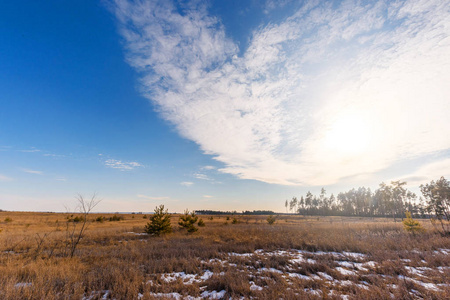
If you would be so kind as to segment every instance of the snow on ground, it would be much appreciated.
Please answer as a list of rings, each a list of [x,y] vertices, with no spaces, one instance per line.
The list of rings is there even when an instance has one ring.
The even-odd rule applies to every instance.
[[[207,280],[212,277],[214,273],[208,270],[205,270],[204,275],[200,276],[196,274],[187,274],[184,272],[177,272],[167,273],[161,274],[161,280],[169,283],[172,282],[177,281],[179,278],[185,285],[190,285],[194,283],[201,283]]]
[[[343,275],[358,275],[355,272],[345,269],[341,267],[336,267],[335,269]]]
[[[175,272],[156,275],[162,284],[182,283],[186,285],[201,284],[199,297],[181,294],[177,292],[165,293],[149,293],[154,297],[180,300],[209,299],[223,299],[227,294],[226,290],[217,291],[208,289],[208,281],[214,276],[223,276],[227,272],[247,272],[250,291],[255,292],[262,292],[269,287],[263,282],[273,280],[272,276],[280,276],[294,289],[296,280],[301,286],[302,281],[310,282],[319,281],[330,289],[329,296],[337,295],[344,299],[349,299],[351,295],[342,294],[342,288],[354,290],[371,290],[371,277],[382,279],[391,292],[399,287],[395,280],[412,282],[417,288],[410,290],[410,295],[421,298],[420,288],[434,292],[442,292],[446,289],[450,288],[450,284],[443,282],[435,282],[440,280],[441,274],[447,272],[450,267],[444,266],[434,268],[422,266],[428,263],[422,259],[419,266],[413,265],[413,261],[409,259],[400,260],[407,276],[400,275],[394,276],[379,274],[378,272],[383,262],[376,262],[370,259],[369,255],[355,252],[328,252],[320,251],[314,252],[293,249],[289,250],[266,251],[259,249],[250,253],[222,253],[220,257],[207,260],[201,260],[202,274],[188,274],[184,272]],[[109,297],[109,291],[91,292],[93,293],[83,299],[94,299]],[[314,296],[322,297],[322,290],[310,288],[304,288],[303,291]],[[450,255],[450,249],[440,249],[432,252],[435,255]],[[330,273],[324,272],[314,272],[315,266],[323,267],[323,263],[327,265]],[[267,265],[267,261],[276,261],[279,257],[283,257],[279,266]],[[15,287],[31,286],[31,283],[17,283]],[[143,298],[144,294],[139,294],[138,299]],[[148,281],[153,285],[153,280]]]
[[[262,267],[264,268],[260,268],[256,271],[259,273],[264,272],[269,272],[274,273],[283,274],[283,271],[279,270],[275,268],[268,268]]]
[[[221,299],[225,296],[226,292],[227,291],[223,290],[219,292],[214,291],[208,292],[210,291],[205,291],[200,295],[204,298],[211,299]]]
[[[263,290],[263,287],[257,285],[252,281],[248,282],[250,283],[250,289],[253,291],[259,291]]]
[[[200,299],[202,298],[189,296],[184,296],[176,292],[171,292],[173,293],[150,293],[150,295],[156,298],[166,298],[178,300],[195,300]]]
[[[294,273],[288,273],[288,274],[289,277],[293,277],[305,280],[312,280],[312,278],[308,276],[302,274]]]
[[[16,288],[27,287],[31,287],[32,285],[32,283],[26,282],[20,282],[18,283],[17,283],[13,286]]]
[[[333,281],[334,279],[334,278],[326,273],[322,272],[318,272],[317,274],[329,281]]]
[[[109,290],[103,290],[101,291],[95,291],[91,292],[89,296],[85,296],[81,299],[84,300],[103,299],[108,299],[110,292]],[[102,296],[101,297],[101,298],[98,297]]]
[[[149,235],[147,233],[137,232],[126,232],[126,234],[139,235],[137,236],[144,235]]]

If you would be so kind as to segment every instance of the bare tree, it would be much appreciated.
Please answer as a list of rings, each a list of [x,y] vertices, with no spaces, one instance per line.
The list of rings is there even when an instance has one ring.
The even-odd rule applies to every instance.
[[[90,199],[86,199],[83,195],[79,194],[76,197],[78,204],[76,209],[81,215],[81,221],[79,217],[77,222],[74,220],[68,220],[66,228],[66,247],[67,251],[66,254],[71,257],[73,257],[77,247],[84,236],[89,224],[87,219],[88,215],[101,201],[95,192]]]

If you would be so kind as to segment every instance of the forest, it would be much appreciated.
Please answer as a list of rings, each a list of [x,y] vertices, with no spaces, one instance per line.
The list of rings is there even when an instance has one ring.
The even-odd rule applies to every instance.
[[[287,212],[296,213],[304,215],[379,217],[403,218],[406,211],[410,212],[414,217],[423,218],[433,218],[438,222],[443,224],[443,220],[450,221],[450,182],[443,177],[440,179],[429,183],[420,185],[421,196],[417,197],[417,195],[409,190],[405,187],[407,183],[402,181],[393,181],[389,184],[382,182],[377,190],[373,191],[369,188],[361,187],[333,195],[327,196],[326,190],[322,187],[320,195],[315,195],[308,191],[305,196],[298,197],[294,197],[290,200],[286,200],[284,204]]]

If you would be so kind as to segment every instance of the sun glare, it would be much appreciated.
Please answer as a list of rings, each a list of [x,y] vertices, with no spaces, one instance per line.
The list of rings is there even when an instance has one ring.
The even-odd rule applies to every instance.
[[[353,156],[362,154],[368,149],[371,138],[371,130],[367,120],[360,116],[352,114],[342,116],[335,120],[331,125],[325,135],[324,141],[325,145],[329,150],[334,151],[343,156]]]

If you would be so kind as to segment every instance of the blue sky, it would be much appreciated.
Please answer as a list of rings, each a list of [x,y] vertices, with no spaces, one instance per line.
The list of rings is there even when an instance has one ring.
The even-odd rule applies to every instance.
[[[97,211],[150,211],[162,202],[172,211],[191,209],[251,210],[258,209],[284,210],[284,200],[325,187],[330,194],[360,186],[375,188],[381,181],[406,180],[410,189],[417,190],[418,185],[450,174],[450,84],[450,4],[446,1],[275,1],[117,1],[13,1],[0,3],[0,208],[10,210],[64,211],[64,207],[74,205],[77,192],[89,196],[96,191],[103,200]]]

